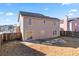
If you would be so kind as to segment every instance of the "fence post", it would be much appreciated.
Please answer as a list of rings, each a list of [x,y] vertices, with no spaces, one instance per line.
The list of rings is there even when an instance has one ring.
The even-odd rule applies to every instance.
[[[2,39],[1,34],[0,36],[0,45],[1,47]]]
[[[7,34],[5,32],[6,36],[6,42],[7,40]]]

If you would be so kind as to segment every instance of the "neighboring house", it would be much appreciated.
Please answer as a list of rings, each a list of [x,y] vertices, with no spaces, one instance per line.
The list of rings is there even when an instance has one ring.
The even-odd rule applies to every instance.
[[[72,31],[79,32],[79,18],[77,17],[75,18],[74,18],[68,21],[68,22],[70,26],[70,31]]]
[[[16,26],[15,31],[17,33],[21,33],[20,28],[20,26]]]
[[[33,40],[38,39],[43,39],[56,37],[60,36],[60,31],[59,33],[60,28],[59,23],[60,25],[60,20],[57,18],[46,16],[38,13],[26,12],[21,11],[19,14],[18,20],[20,27],[20,28],[22,35],[23,41]]]
[[[78,17],[70,19],[68,19],[68,16],[65,16],[63,21],[62,19],[60,22],[60,31],[74,31],[79,32],[79,18]]]
[[[68,16],[65,16],[63,20],[60,20],[60,31],[69,31],[69,27],[68,20]]]
[[[17,26],[14,25],[0,25],[0,33],[3,32],[14,32],[14,28]]]

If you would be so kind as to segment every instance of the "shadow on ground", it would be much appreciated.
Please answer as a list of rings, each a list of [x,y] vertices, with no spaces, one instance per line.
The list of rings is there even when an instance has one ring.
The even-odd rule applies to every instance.
[[[44,42],[49,41],[54,39],[41,40],[36,40],[30,41],[31,43],[40,44],[51,46],[54,46],[65,47],[78,48],[79,46],[79,38],[69,37],[62,37],[60,38],[66,41],[66,43],[62,44],[58,43],[52,44],[47,44]]]
[[[2,45],[0,54],[1,53],[0,57],[1,56],[44,56],[45,54],[39,51],[37,51],[27,46],[25,46],[21,44],[10,44],[12,45],[8,44],[10,45],[6,44],[8,45],[5,44],[3,45]]]

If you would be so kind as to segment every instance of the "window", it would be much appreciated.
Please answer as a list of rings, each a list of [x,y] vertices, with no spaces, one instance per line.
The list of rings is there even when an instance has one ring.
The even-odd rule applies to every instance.
[[[57,33],[57,31],[53,31],[53,35],[56,35]]]
[[[56,30],[54,34],[55,34],[56,36],[57,32]]]
[[[31,20],[33,19],[29,18],[29,25],[32,25]]]
[[[45,21],[44,19],[44,23],[45,25]]]

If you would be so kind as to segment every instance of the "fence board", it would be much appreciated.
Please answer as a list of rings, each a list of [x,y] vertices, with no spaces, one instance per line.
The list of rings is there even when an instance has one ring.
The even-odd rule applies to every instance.
[[[4,34],[0,34],[0,44],[4,42],[5,41],[15,40],[18,39],[22,39],[22,37],[21,33],[2,33]]]
[[[64,36],[71,37],[79,37],[79,32],[75,32],[69,31],[60,31],[60,36]]]

